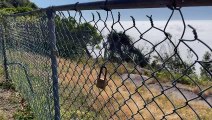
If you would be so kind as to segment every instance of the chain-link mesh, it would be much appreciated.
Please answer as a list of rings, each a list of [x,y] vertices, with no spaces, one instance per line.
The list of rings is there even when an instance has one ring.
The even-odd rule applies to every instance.
[[[153,16],[146,16],[150,20],[143,24],[132,17],[131,21],[122,21],[121,14],[108,9],[92,13],[94,11],[84,11],[76,10],[56,11],[54,20],[55,24],[55,33],[57,42],[58,56],[57,54],[58,64],[59,92],[61,119],[143,119],[209,119],[212,114],[212,82],[212,52],[211,45],[202,40],[198,36],[198,32],[191,26],[187,26],[182,13],[181,8],[169,7],[171,14],[164,26],[158,26],[153,20]],[[6,47],[10,77],[21,92],[28,101],[37,117],[41,119],[52,119],[54,115],[53,110],[53,102],[50,53],[47,22],[47,15],[40,13],[35,15],[18,16],[5,18]],[[179,15],[181,19],[176,26],[181,26],[176,37],[171,33],[169,27],[175,14]],[[196,49],[197,46],[202,46],[202,51],[206,52],[203,57]],[[157,41],[153,41],[155,33],[161,36],[156,36]],[[186,35],[192,35],[193,39],[187,39]],[[189,52],[185,55],[185,50]]]
[[[126,22],[121,21],[120,14],[116,17],[112,11],[106,11],[106,16],[102,17],[99,13],[91,15],[91,21],[85,19],[82,11],[58,11],[56,15],[56,24],[58,48],[60,56],[58,60],[59,68],[60,93],[61,105],[61,114],[64,119],[74,118],[87,119],[197,119],[208,119],[211,114],[211,75],[209,75],[206,81],[207,85],[201,85],[203,84],[194,71],[194,65],[202,63],[192,48],[188,43],[194,41],[201,42],[211,54],[211,48],[198,38],[194,29],[195,40],[185,40],[184,37],[186,26],[180,9],[172,9],[172,13],[163,30],[154,25],[152,17],[148,15],[150,27],[143,31],[138,27],[133,17],[131,24],[126,27]],[[174,41],[171,34],[166,30],[175,11],[181,14],[183,29],[181,32],[179,40]],[[191,55],[192,53],[198,58],[189,63],[182,58],[180,48],[182,44],[188,48]],[[146,35],[152,30],[161,33],[163,37],[158,43],[153,43],[150,39],[146,39]],[[164,51],[160,51],[161,47],[166,47],[167,44],[170,48],[170,54]],[[130,39],[133,32],[138,32],[138,37],[134,40]],[[147,45],[150,49],[140,48],[139,50],[139,45]],[[207,74],[211,74],[207,69]],[[103,81],[107,81],[105,85]]]
[[[25,100],[20,101],[24,104],[26,99],[27,100],[33,111],[32,111],[35,115],[37,119],[53,119],[53,103],[51,72],[51,62],[49,57],[48,38],[47,26],[46,23],[47,19],[45,15],[41,13],[35,15],[29,16],[7,17],[4,18],[4,23],[5,30],[4,34],[6,34],[5,41],[7,64],[9,68],[9,77],[12,81],[16,87],[16,89],[20,92]]]

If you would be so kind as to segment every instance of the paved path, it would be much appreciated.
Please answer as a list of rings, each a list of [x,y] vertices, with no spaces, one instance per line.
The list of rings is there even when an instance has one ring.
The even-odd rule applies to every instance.
[[[197,102],[198,102],[203,105],[210,108],[211,105],[212,107],[212,95],[207,96],[204,100],[199,97],[200,98],[197,98],[195,97],[199,96],[193,92],[189,89],[188,90],[188,86],[181,84],[177,83],[177,87],[171,87],[174,86],[170,83],[161,83],[161,85],[156,82],[157,81],[153,82],[153,80],[149,80],[145,82],[149,89],[154,89],[162,91],[163,90],[167,90],[164,92],[168,97],[171,96],[175,96],[176,99],[187,100],[185,99],[190,100]],[[144,81],[148,79],[148,77],[146,76],[142,76],[142,79],[140,75],[134,74],[130,74],[130,76],[128,76],[128,74],[124,74],[121,76],[123,80],[128,80],[133,81],[136,86],[141,86],[142,84],[143,79]],[[197,99],[193,100],[191,99],[195,98],[196,98]],[[130,80],[129,78],[130,77]]]

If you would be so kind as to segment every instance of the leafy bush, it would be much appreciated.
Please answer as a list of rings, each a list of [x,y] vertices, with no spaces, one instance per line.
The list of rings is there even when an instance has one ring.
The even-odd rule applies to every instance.
[[[61,18],[60,16],[56,16],[55,20],[56,26],[56,30],[57,44],[58,50],[61,57],[72,59],[76,58],[78,55],[79,54],[84,54],[88,56],[89,57],[91,57],[91,55],[87,47],[91,46],[92,48],[96,47],[97,48],[99,43],[101,42],[102,38],[100,34],[97,31],[91,24],[87,23],[83,23],[79,24],[75,19],[71,17],[67,18]]]
[[[34,115],[30,107],[30,106],[27,105],[23,110],[19,109],[13,116],[16,120],[30,120],[34,119]]]
[[[108,43],[107,48],[105,52],[105,56],[106,58],[111,60],[112,61],[117,62],[119,63],[124,61],[127,62],[135,63],[142,67],[146,66],[148,64],[149,60],[149,59],[144,56],[141,50],[135,47],[133,43],[132,39],[128,34],[127,36],[124,32],[120,32],[112,31],[111,33],[107,35],[107,41]]]
[[[175,82],[189,85],[191,85],[196,84],[192,81],[199,82],[198,76],[194,74],[190,75],[189,76],[189,77],[184,75],[183,77],[182,74],[174,72],[170,72],[170,73],[167,71],[161,71],[157,73],[156,72],[156,76],[160,81],[165,82],[170,82],[168,81],[173,82],[174,80],[178,80]]]
[[[19,7],[17,8],[6,8],[0,9],[0,15],[12,14],[19,13],[32,11],[34,9],[27,7]]]
[[[1,82],[0,84],[0,88],[7,89],[15,90],[15,88],[14,84],[13,84],[9,82]]]

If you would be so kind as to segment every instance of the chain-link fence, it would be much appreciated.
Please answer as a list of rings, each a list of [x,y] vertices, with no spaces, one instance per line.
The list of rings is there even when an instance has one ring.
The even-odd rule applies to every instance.
[[[159,25],[159,21],[154,21],[152,16],[147,16],[149,21],[136,21],[133,17],[127,21],[122,20],[121,14],[114,9],[120,9],[142,7],[142,2],[135,3],[118,1],[114,2],[107,1],[105,2],[98,2],[70,5],[59,7],[52,7],[32,12],[4,16],[2,22],[1,33],[2,37],[1,42],[4,48],[2,52],[4,56],[5,65],[9,69],[5,69],[9,79],[14,83],[17,89],[29,103],[37,119],[103,119],[190,119],[210,119],[212,115],[212,51],[211,44],[198,37],[198,30],[189,25],[187,25],[180,7],[178,2],[170,4],[166,3],[162,4],[146,2],[143,7],[162,7],[166,6],[171,11],[168,20]],[[180,18],[178,22],[171,20],[176,13]],[[171,30],[173,21],[176,27],[181,26],[178,30]],[[191,5],[199,6],[204,4],[194,2]],[[96,12],[91,11],[102,8]],[[187,2],[184,6],[190,6]]]
[[[32,109],[35,115],[40,119],[53,118],[53,106],[52,101],[53,96],[52,92],[51,69],[51,62],[49,56],[49,52],[46,48],[45,44],[41,44],[41,42],[45,43],[49,40],[48,37],[49,32],[46,31],[47,27],[45,19],[43,19],[43,13],[38,13],[37,15],[29,16],[11,17],[7,17],[3,18],[4,30],[4,40],[7,64],[8,69],[9,77],[12,81],[16,87],[16,88],[28,102]]]

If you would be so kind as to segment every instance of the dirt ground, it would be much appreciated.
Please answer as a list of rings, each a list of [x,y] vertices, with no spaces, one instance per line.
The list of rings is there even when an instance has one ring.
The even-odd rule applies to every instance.
[[[8,90],[0,88],[0,120],[11,120],[15,119],[13,117],[14,113],[18,110],[19,107],[20,109],[19,101],[20,97],[19,97],[18,93],[12,90]]]
[[[5,87],[2,83],[2,80],[0,80],[0,120],[14,120],[14,117],[13,117],[16,111],[21,108],[20,103],[21,98],[19,94],[13,90],[11,89],[5,89]]]

